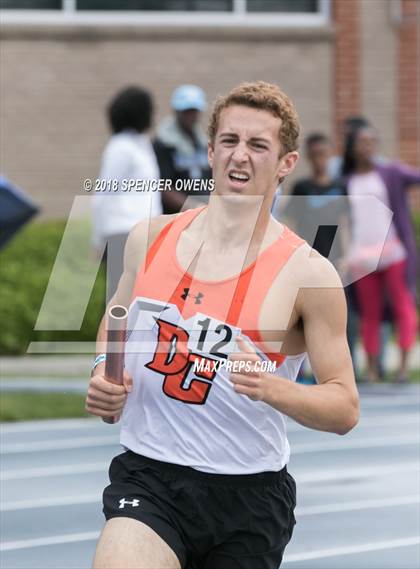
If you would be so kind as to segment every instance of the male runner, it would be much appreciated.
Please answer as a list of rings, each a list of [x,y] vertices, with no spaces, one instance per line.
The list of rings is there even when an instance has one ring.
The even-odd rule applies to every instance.
[[[94,562],[95,569],[199,568],[204,569],[277,569],[294,527],[295,485],[286,468],[290,452],[285,426],[285,414],[307,427],[345,435],[358,421],[358,397],[345,333],[346,309],[341,283],[332,265],[269,214],[275,188],[294,169],[297,160],[298,118],[290,100],[276,85],[258,82],[241,85],[217,101],[209,124],[209,159],[216,187],[207,207],[141,222],[129,235],[125,255],[125,269],[112,303],[130,305],[129,338],[127,343],[125,386],[114,385],[104,378],[104,363],[97,364],[89,386],[86,410],[103,418],[122,413],[121,443],[128,451],[114,458],[110,468],[110,485],[104,490],[104,511],[107,521],[99,541]],[[293,382],[306,351],[319,384],[308,387]],[[98,334],[99,352],[103,351],[107,325],[102,321]],[[261,371],[261,362],[274,362],[275,372]]]

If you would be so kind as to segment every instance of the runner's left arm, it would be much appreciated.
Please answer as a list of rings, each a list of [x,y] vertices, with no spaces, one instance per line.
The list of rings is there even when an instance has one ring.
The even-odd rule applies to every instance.
[[[329,279],[331,286],[303,288],[298,292],[297,309],[303,321],[305,341],[312,368],[318,383],[317,385],[302,385],[266,372],[230,373],[236,392],[246,395],[255,400],[261,400],[305,426],[318,430],[345,434],[357,424],[359,416],[359,402],[351,358],[346,337],[346,302],[339,278],[332,266],[326,259],[320,258],[318,264],[323,275],[323,285]],[[240,339],[238,344],[243,353],[232,355],[232,359],[250,360],[254,362],[259,359],[252,346]]]

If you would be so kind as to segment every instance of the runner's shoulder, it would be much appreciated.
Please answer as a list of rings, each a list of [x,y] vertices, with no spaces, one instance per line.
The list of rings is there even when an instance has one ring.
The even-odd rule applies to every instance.
[[[144,261],[149,248],[159,234],[167,224],[174,220],[177,214],[170,215],[161,215],[151,219],[144,219],[137,223],[132,229],[128,237],[125,249],[125,265],[126,269],[135,274]]]
[[[306,242],[298,248],[291,259],[293,266],[293,272],[296,278],[298,288],[342,288],[342,282],[335,267],[327,258],[323,256],[314,249]]]
[[[168,223],[172,222],[180,214],[166,214],[157,216],[151,219],[143,219],[134,226],[130,233],[129,239],[134,243],[146,243],[149,247],[155,239]]]
[[[298,315],[303,318],[304,322],[311,315],[322,320],[327,317],[332,311],[340,315],[345,305],[343,285],[337,271],[331,262],[306,243],[297,250],[293,256],[293,267],[291,273],[293,274],[294,284],[298,290],[295,307]]]

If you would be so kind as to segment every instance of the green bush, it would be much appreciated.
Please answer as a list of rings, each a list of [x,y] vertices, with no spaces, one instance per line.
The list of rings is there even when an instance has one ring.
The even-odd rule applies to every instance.
[[[12,240],[0,254],[0,353],[4,355],[24,354],[30,341],[91,341],[95,339],[97,329],[105,304],[105,271],[103,267],[99,271],[80,331],[33,331],[65,228],[65,221],[46,221],[29,225]],[[63,273],[61,279],[69,282],[82,273],[89,260],[81,258],[76,254]],[[81,223],[78,239],[90,239],[86,227]],[[67,289],[67,298],[63,295],[63,308],[71,306],[71,299]]]

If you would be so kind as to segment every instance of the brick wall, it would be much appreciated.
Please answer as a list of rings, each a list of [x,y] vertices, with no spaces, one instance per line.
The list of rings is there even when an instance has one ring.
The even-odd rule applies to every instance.
[[[332,30],[245,30],[240,33],[221,30],[212,32],[176,31],[121,29],[102,27],[94,30],[84,29],[13,28],[4,26],[0,51],[0,65],[2,74],[0,116],[2,127],[0,150],[3,173],[32,196],[43,207],[43,215],[63,217],[67,215],[74,196],[82,193],[82,179],[98,175],[101,152],[109,136],[103,110],[115,91],[128,84],[138,83],[147,87],[156,95],[157,121],[168,112],[171,91],[180,83],[197,83],[205,89],[210,100],[242,81],[260,79],[276,82],[291,96],[297,107],[306,133],[316,128],[330,132],[332,122],[331,77],[332,55]],[[296,175],[303,175],[305,165],[304,160]]]
[[[367,117],[378,130],[379,142],[378,150],[381,155],[394,159],[398,156],[398,128],[397,124],[398,68],[397,56],[398,40],[398,31],[392,18],[391,4],[382,0],[367,0],[360,2],[360,21],[361,31],[360,54],[361,82],[361,114]]]
[[[416,0],[401,0],[398,59],[399,67],[399,93],[398,106],[399,136],[399,147],[401,159],[408,163],[418,167],[420,163],[420,3]],[[410,203],[413,210],[420,211],[420,187],[415,187],[410,193]]]
[[[420,2],[416,0],[401,0],[401,19],[399,27],[399,48],[398,52],[399,74],[398,80],[399,84],[398,115],[399,127],[399,146],[401,158],[414,165],[420,165]]]
[[[156,97],[157,109],[156,123],[167,113],[171,91],[182,82],[195,82],[205,89],[210,99],[244,80],[263,79],[276,82],[292,97],[300,114],[304,136],[313,130],[321,130],[338,138],[343,119],[352,114],[366,114],[377,126],[382,142],[381,152],[389,156],[400,157],[414,164],[419,162],[419,86],[413,78],[418,77],[419,39],[418,22],[420,3],[415,0],[402,0],[402,21],[399,26],[392,22],[390,2],[382,0],[332,0],[333,27],[306,29],[277,28],[265,29],[141,29],[137,27],[63,25],[59,27],[3,24],[0,46],[0,159],[3,173],[36,199],[47,216],[66,216],[74,196],[80,193],[83,179],[97,176],[101,153],[109,135],[104,115],[105,106],[115,91],[128,84],[137,83],[149,87]],[[294,178],[306,174],[306,163],[302,158]]]
[[[339,150],[341,142],[341,126],[344,119],[350,115],[356,115],[361,113],[361,101],[360,92],[361,88],[360,55],[360,9],[359,0],[333,0],[332,11],[336,35],[334,58],[334,80],[333,87],[334,109],[334,131]]]

